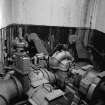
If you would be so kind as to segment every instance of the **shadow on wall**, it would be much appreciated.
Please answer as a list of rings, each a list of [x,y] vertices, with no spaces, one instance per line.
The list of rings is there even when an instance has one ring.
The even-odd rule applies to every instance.
[[[101,69],[104,70],[105,68],[105,33],[99,32],[101,31],[94,30],[92,33],[92,34],[89,40],[90,40],[89,44],[90,42],[90,48],[92,51],[93,57],[93,61],[95,62],[93,62],[97,69]]]
[[[11,43],[14,38],[18,36],[18,28],[21,27],[22,27],[22,33],[23,37],[26,37],[26,35],[30,35],[32,33],[37,33],[42,42],[46,49],[47,49],[48,53],[51,53],[58,44],[67,44],[69,46],[70,44],[68,38],[71,35],[77,35],[79,40],[79,44],[77,44],[78,51],[78,57],[83,58],[85,58],[82,56],[85,56],[88,51],[87,48],[89,46],[92,51],[93,57],[92,61],[94,65],[98,65],[103,68],[103,67],[105,63],[105,59],[104,61],[105,55],[105,46],[104,48],[105,42],[105,33],[100,32],[96,30],[84,29],[80,27],[75,28],[71,27],[64,27],[48,26],[43,26],[27,25],[22,25],[14,24],[5,28],[5,30],[6,34],[7,35],[4,35],[5,33],[1,36],[7,36],[6,37],[5,40],[5,44],[7,48],[7,53],[10,57],[11,55]],[[35,49],[33,48],[34,50],[31,52],[35,52]],[[31,45],[32,46],[34,46],[32,42]],[[83,46],[80,48],[81,44]],[[98,62],[101,60],[103,62]],[[78,45],[79,45],[80,45],[79,48]]]
[[[18,34],[18,28],[21,27],[22,27],[23,31],[23,34],[24,38],[26,34],[28,35],[32,33],[37,33],[41,40],[43,41],[44,45],[48,51],[50,53],[57,45],[58,44],[67,44],[68,42],[68,35],[70,34],[70,30],[72,30],[71,32],[73,31],[74,33],[75,29],[76,28],[61,27],[42,26],[25,25],[12,25],[13,30],[12,34],[14,35],[12,35],[14,39]]]

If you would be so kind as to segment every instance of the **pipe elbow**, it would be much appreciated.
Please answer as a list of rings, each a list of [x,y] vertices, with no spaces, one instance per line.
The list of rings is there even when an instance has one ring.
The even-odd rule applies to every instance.
[[[64,59],[68,59],[72,60],[73,57],[71,55],[68,51],[63,51],[59,53],[52,56],[53,57],[59,61],[62,61]]]
[[[29,42],[33,41],[34,44],[38,52],[38,53],[42,53],[42,52],[46,54],[48,54],[48,52],[45,47],[42,41],[36,33],[32,33],[28,36],[28,40]]]
[[[58,66],[61,66],[64,68],[63,69],[65,68],[66,69],[68,68],[63,67],[64,65],[62,66],[62,62],[61,64],[61,62],[66,59],[73,61],[74,59],[71,54],[67,51],[63,51],[59,52],[56,52],[49,60],[50,67],[56,69],[60,67]],[[59,68],[61,69],[61,67]]]

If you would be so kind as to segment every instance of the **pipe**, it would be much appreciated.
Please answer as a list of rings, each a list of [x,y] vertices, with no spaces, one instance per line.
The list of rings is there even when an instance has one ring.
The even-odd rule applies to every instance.
[[[69,52],[67,51],[60,51],[62,52],[55,53],[52,57],[56,58],[58,62],[59,61],[63,61],[61,60],[68,58],[69,59],[73,59],[73,58]]]
[[[49,71],[46,69],[40,69],[40,70],[42,73],[44,78],[46,79],[51,83],[55,83],[56,81],[56,79],[55,74],[50,71]]]
[[[49,58],[49,64],[51,68],[56,68],[57,66],[57,69],[62,60],[67,59],[71,60],[72,62],[74,59],[71,54],[67,51],[60,51],[62,52],[57,52],[54,54],[53,55],[53,56]]]
[[[17,96],[21,96],[23,90],[22,87],[21,83],[14,77],[12,79],[4,80],[1,79],[0,82],[0,105],[8,105],[9,104],[11,99],[15,98]]]
[[[42,41],[38,36],[36,33],[31,33],[28,38],[28,39],[29,42],[33,41],[36,48],[38,52],[38,53],[42,53],[42,52],[46,54],[48,54],[48,52],[45,47],[44,44],[43,42],[42,44]]]

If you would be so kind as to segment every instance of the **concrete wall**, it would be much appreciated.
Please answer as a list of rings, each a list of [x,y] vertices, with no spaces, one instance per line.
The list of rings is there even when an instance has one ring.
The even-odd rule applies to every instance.
[[[11,8],[12,10],[11,0],[0,0],[0,28],[7,26],[7,25],[11,24],[12,20],[12,13]]]
[[[104,20],[105,14],[105,8],[104,3],[105,5],[105,0],[0,0],[0,28],[7,26],[9,24],[15,23],[20,24],[27,24],[40,25],[59,26],[78,27],[89,27],[93,29],[96,29],[100,31],[105,32],[105,18]]]
[[[11,5],[11,0],[0,0],[0,29],[6,27],[8,25],[12,23],[12,11],[11,10],[12,8],[11,7],[13,6]],[[4,44],[1,42],[2,37],[4,36],[2,35],[2,37],[1,37],[1,34],[2,34],[3,30],[0,30],[0,68],[1,68],[1,66],[3,61],[2,56],[3,57],[3,53],[2,53],[2,45]],[[4,31],[5,31],[5,30]],[[1,70],[1,69],[0,69]],[[0,72],[1,72],[1,71]]]
[[[91,22],[90,20],[91,24],[91,26],[90,24],[91,29],[96,29],[97,30],[105,33],[105,0],[94,0],[94,3],[91,5],[93,5],[92,8],[91,12],[92,10],[91,14],[92,12],[91,18]]]
[[[105,33],[105,0],[97,0],[97,7],[96,16],[95,29],[96,29]]]
[[[88,9],[90,1],[94,1],[92,0],[12,0],[12,8],[13,23],[26,24],[42,25],[59,26],[79,27],[90,27],[90,22],[89,18],[87,21],[87,15],[91,16],[90,15],[90,13],[88,14]]]

